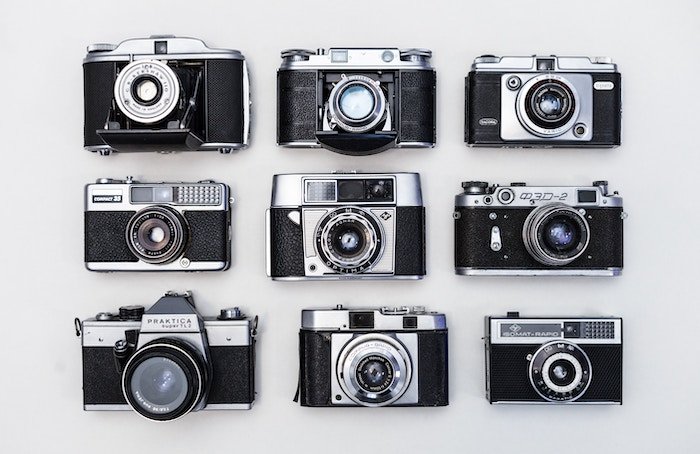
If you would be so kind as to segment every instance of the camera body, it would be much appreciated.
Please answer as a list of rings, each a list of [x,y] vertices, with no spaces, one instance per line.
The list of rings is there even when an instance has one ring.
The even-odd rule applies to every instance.
[[[621,129],[621,77],[616,65],[608,58],[537,56],[500,57],[485,55],[475,59],[466,81],[466,111],[465,141],[471,146],[528,147],[612,147],[620,145]]]
[[[436,98],[435,94],[436,78],[434,68],[430,65],[431,51],[423,49],[367,48],[330,48],[327,54],[324,49],[317,52],[299,49],[284,50],[281,54],[283,61],[278,71],[277,140],[279,145],[294,147],[322,147],[338,153],[353,155],[365,155],[377,153],[393,147],[433,147],[435,143]]]
[[[255,398],[254,375],[254,339],[258,318],[246,318],[238,308],[223,309],[219,317],[204,318],[197,313],[191,294],[168,293],[147,310],[142,306],[122,306],[117,314],[101,312],[95,317],[80,322],[76,318],[76,327],[82,339],[84,410],[133,410],[150,420],[163,421],[177,419],[192,411],[215,409],[250,409]]]
[[[515,312],[503,317],[490,316],[485,318],[486,388],[486,396],[490,403],[566,403],[589,404],[622,404],[622,319],[613,317],[562,317],[555,318],[533,317],[522,318]]]
[[[271,207],[267,212],[266,224],[267,248],[267,274],[274,279],[285,280],[324,279],[421,279],[425,274],[425,210],[423,206],[419,174],[413,173],[354,173],[336,174],[292,174],[274,175]]]
[[[231,246],[231,204],[228,186],[210,180],[193,183],[140,183],[127,176],[127,180],[98,179],[96,183],[85,185],[85,262],[87,270],[96,271],[214,271],[225,270],[230,266]]]
[[[339,305],[334,309],[303,310],[300,334],[300,376],[298,397],[302,406],[323,407],[361,406],[366,407],[395,406],[448,406],[448,355],[446,315],[427,311],[423,307],[367,309],[346,309]]]
[[[527,186],[523,183],[512,183],[506,186],[490,185],[485,182],[471,181],[462,183],[464,192],[455,197],[455,268],[457,274],[470,275],[568,275],[615,276],[621,273],[623,265],[623,220],[626,216],[622,206],[622,198],[616,193],[609,194],[607,181],[596,181],[590,186]]]
[[[242,54],[236,50],[208,48],[200,39],[166,36],[124,40],[120,45],[98,44],[88,46],[88,53],[83,62],[84,82],[84,145],[86,149],[107,155],[114,151],[218,151],[226,153],[248,146],[250,117],[249,78],[246,63]]]

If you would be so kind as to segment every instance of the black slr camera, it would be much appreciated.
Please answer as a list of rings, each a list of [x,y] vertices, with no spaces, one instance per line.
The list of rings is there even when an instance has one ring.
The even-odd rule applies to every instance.
[[[255,398],[254,377],[254,337],[256,333],[257,318],[246,318],[238,308],[223,309],[219,317],[204,318],[197,313],[191,294],[168,293],[146,311],[143,306],[122,306],[117,314],[99,312],[96,317],[82,321],[76,320],[76,331],[82,338],[84,410],[133,410],[150,420],[167,421],[179,418],[192,411],[216,409],[250,409]]]
[[[504,317],[485,317],[486,395],[490,403],[545,403],[622,404],[622,319],[610,317],[521,318],[515,311]]]
[[[489,185],[485,182],[471,181],[462,183],[464,192],[455,197],[455,265],[457,274],[470,275],[565,275],[616,276],[621,273],[623,265],[623,220],[626,216],[622,206],[622,198],[616,193],[609,194],[607,181],[595,181],[592,186],[567,187],[539,187],[527,186],[523,183],[512,183],[508,186]]]
[[[88,53],[84,61],[84,147],[107,156],[111,151],[173,151],[218,150],[224,153],[247,146],[249,131],[249,82],[246,64],[242,54],[235,50],[209,48],[199,39],[168,36],[153,36],[149,38],[126,40],[118,45],[106,44],[95,44],[88,47]]]
[[[448,352],[447,329],[445,315],[434,312],[426,312],[424,308],[345,309],[340,305],[335,309],[303,310],[300,334],[300,374],[298,394],[294,401],[299,400],[302,406],[325,407],[359,406],[364,407],[403,406],[421,406],[428,407],[448,405]]]
[[[127,180],[98,179],[96,183],[85,185],[85,263],[88,270],[95,271],[212,271],[225,270],[230,266],[231,244],[230,222],[231,218],[229,189],[226,185],[208,180],[195,183],[139,183],[127,176]]]
[[[472,146],[531,147],[612,147],[620,145],[621,127],[621,78],[616,66],[608,57],[559,57],[555,56],[501,57],[486,55],[475,59],[471,71],[466,79],[466,116],[465,141]]]
[[[333,48],[327,53],[295,49],[282,51],[282,63],[278,73],[278,144],[293,147],[323,147],[342,154],[363,155],[377,153],[392,147],[432,147],[435,143],[435,72],[429,61],[432,54],[429,50],[419,49],[400,50],[389,48],[378,49]]]
[[[274,279],[289,280],[316,279],[421,279],[425,274],[425,210],[423,206],[419,174],[413,173],[370,174],[294,174],[274,175],[271,207],[267,212],[266,226],[267,234],[267,274]]]

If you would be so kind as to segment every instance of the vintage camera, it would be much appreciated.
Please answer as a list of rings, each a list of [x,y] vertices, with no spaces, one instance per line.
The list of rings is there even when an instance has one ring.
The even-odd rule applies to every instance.
[[[520,318],[518,312],[513,312],[504,317],[485,317],[486,395],[490,403],[559,403],[622,404],[622,319],[611,317]]]
[[[231,200],[228,186],[210,180],[193,183],[140,183],[127,176],[127,180],[98,179],[96,183],[85,185],[85,261],[87,269],[94,271],[208,271],[225,270],[230,266],[231,244]]]
[[[216,409],[250,409],[255,398],[254,377],[254,341],[258,317],[248,318],[237,308],[223,309],[219,317],[202,318],[196,310],[190,292],[183,294],[167,293],[146,312],[143,306],[122,306],[117,314],[101,312],[95,317],[82,321],[76,320],[76,333],[82,337],[84,410],[133,410],[150,420],[167,421],[179,418],[192,411]]]
[[[466,79],[466,115],[465,140],[471,146],[530,147],[612,147],[620,145],[621,127],[621,78],[616,66],[608,57],[559,57],[555,56],[501,57],[486,55],[475,59],[471,71]]]
[[[242,54],[236,50],[208,48],[200,39],[169,36],[152,36],[148,38],[126,40],[118,45],[96,44],[90,46],[83,64],[84,76],[84,145],[86,149],[106,155],[113,151],[206,151],[217,150],[224,153],[247,146],[249,133],[249,81],[246,63]]]
[[[626,217],[622,205],[622,199],[617,192],[609,194],[607,181],[594,181],[592,186],[554,187],[527,186],[523,183],[512,183],[507,186],[489,185],[485,182],[469,181],[461,184],[465,191],[455,197],[455,265],[457,274],[472,275],[566,275],[615,276],[621,273],[623,265],[623,221]]]
[[[448,406],[448,349],[446,320],[444,314],[426,311],[424,307],[367,309],[346,309],[339,305],[334,309],[303,310],[300,334],[300,369],[298,394],[294,401],[299,400],[302,406],[321,407],[350,406],[378,407],[385,406]]]
[[[431,51],[423,49],[411,49],[401,50],[390,48],[359,49],[355,48],[332,48],[326,53],[323,49],[316,52],[298,49],[286,50],[281,53],[283,62],[278,72],[277,139],[279,145],[294,147],[322,147],[342,154],[363,155],[378,153],[392,147],[433,147],[435,143],[435,92],[436,78],[434,68],[430,65]]]
[[[425,275],[425,211],[423,207],[419,175],[415,173],[371,174],[352,173],[348,174],[294,174],[274,175],[271,207],[267,212],[266,224],[267,250],[267,274],[274,279],[292,280],[311,279],[368,279],[377,278],[418,279]]]

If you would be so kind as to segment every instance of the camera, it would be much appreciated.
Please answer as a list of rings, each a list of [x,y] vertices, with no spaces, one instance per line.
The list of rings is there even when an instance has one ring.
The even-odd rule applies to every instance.
[[[228,186],[208,180],[191,183],[140,183],[127,176],[126,181],[103,178],[85,187],[85,263],[88,270],[95,271],[210,271],[225,270],[230,266],[231,244],[231,200]]]
[[[613,317],[571,317],[557,318],[533,317],[521,318],[517,312],[512,312],[503,317],[489,316],[485,320],[486,386],[486,396],[490,403],[566,403],[589,404],[622,404],[622,319]]]
[[[246,63],[242,54],[236,50],[210,48],[199,39],[163,35],[139,39],[130,39],[118,44],[92,44],[83,62],[84,82],[84,146],[88,150],[108,155],[113,151],[207,151],[216,150],[225,153],[248,146],[250,120],[249,79]]]
[[[465,140],[471,146],[530,147],[612,147],[620,145],[621,127],[621,77],[616,65],[607,57],[518,56],[514,57],[499,57],[491,55],[485,55],[475,59],[471,71],[466,79],[466,115]]]
[[[250,409],[255,398],[254,377],[254,345],[258,317],[248,318],[237,307],[221,310],[220,316],[204,318],[196,311],[192,295],[168,292],[146,311],[143,306],[122,306],[117,313],[101,312],[94,317],[83,321],[76,319],[76,332],[82,339],[84,410],[133,410],[145,418],[156,421],[167,421],[177,419],[193,411],[216,409]]]
[[[622,199],[617,192],[609,193],[607,181],[596,181],[590,186],[528,186],[524,183],[512,183],[506,186],[490,185],[480,181],[469,181],[461,184],[465,191],[455,197],[455,265],[457,274],[470,275],[563,275],[616,276],[621,273],[623,265],[623,221],[627,215],[623,212]]]
[[[423,206],[419,174],[413,173],[342,173],[327,174],[292,174],[274,175],[271,208],[267,211],[266,224],[267,274],[274,279],[285,280],[320,279],[375,279],[379,278],[418,279],[425,275],[425,211]]]
[[[298,393],[295,398],[302,406],[319,407],[353,406],[370,407],[397,406],[448,406],[448,382],[447,329],[445,315],[426,311],[424,307],[367,309],[346,309],[339,305],[334,309],[303,310],[300,334],[300,369]]]
[[[278,145],[293,147],[322,147],[338,153],[352,155],[365,155],[377,153],[393,147],[433,147],[435,143],[435,97],[436,75],[430,63],[431,51],[422,49],[368,48],[332,48],[327,52],[296,49],[286,50],[281,53],[282,63],[278,71],[277,138]]]

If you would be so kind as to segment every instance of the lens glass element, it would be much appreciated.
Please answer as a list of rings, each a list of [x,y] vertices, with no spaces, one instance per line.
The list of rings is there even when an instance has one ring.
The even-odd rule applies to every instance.
[[[567,386],[571,384],[575,378],[576,374],[574,365],[569,361],[561,359],[552,363],[549,370],[549,377],[552,381],[552,382],[558,386]]]
[[[544,240],[548,246],[558,251],[563,252],[574,248],[580,240],[581,234],[577,224],[572,222],[571,218],[564,216],[554,216],[544,227]]]
[[[187,396],[188,388],[188,382],[185,374],[181,367],[173,360],[163,357],[151,357],[144,361],[135,368],[131,380],[131,392],[137,403],[146,410],[153,413],[172,411],[181,405]]]
[[[380,393],[388,389],[392,384],[394,377],[394,371],[391,362],[386,357],[379,355],[369,355],[360,361],[356,369],[356,379],[361,388],[368,392],[375,393]]]
[[[350,84],[342,91],[339,97],[339,107],[342,113],[347,117],[353,120],[361,120],[369,116],[373,111],[375,107],[375,98],[371,91],[364,84]]]
[[[363,251],[365,243],[365,233],[361,230],[362,226],[357,223],[351,222],[347,222],[334,227],[330,232],[334,250],[343,257],[348,258],[355,257]]]
[[[539,107],[542,112],[549,116],[557,115],[561,112],[562,106],[562,99],[558,96],[552,92],[548,92],[541,97],[539,101]]]

